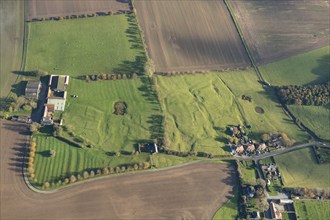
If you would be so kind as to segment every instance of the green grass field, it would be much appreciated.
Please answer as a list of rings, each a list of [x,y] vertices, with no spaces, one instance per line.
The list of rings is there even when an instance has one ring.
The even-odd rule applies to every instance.
[[[156,135],[154,129],[159,125],[158,118],[160,114],[159,105],[156,98],[152,96],[150,91],[151,81],[149,78],[140,78],[135,80],[101,81],[88,83],[82,80],[72,79],[69,84],[68,93],[78,95],[78,98],[68,98],[66,109],[63,115],[64,125],[71,126],[75,134],[82,137],[95,146],[107,152],[113,151],[124,150],[130,152],[134,150],[133,145],[139,142],[146,142],[154,139]],[[127,105],[127,114],[123,115],[114,115],[114,104],[118,101],[124,101]]]
[[[275,160],[283,179],[284,186],[289,187],[296,187],[319,188],[330,188],[330,181],[329,164],[318,164],[316,160],[314,152],[311,148],[307,148],[295,151],[275,157]]]
[[[279,131],[287,133],[289,137],[297,141],[304,141],[307,137],[305,133],[299,130],[297,126],[285,115],[280,105],[277,101],[273,91],[266,91],[258,82],[256,74],[251,71],[237,71],[239,72],[216,73],[189,75],[182,75],[171,77],[156,76],[159,92],[159,96],[162,104],[162,108],[165,115],[165,135],[169,146],[173,149],[183,151],[187,151],[194,147],[196,151],[203,151],[215,154],[223,154],[227,152],[222,148],[227,141],[225,131],[227,125],[234,125],[246,123],[252,125],[252,130],[254,138],[259,138],[261,133]],[[240,99],[243,94],[252,96],[253,101],[250,102]],[[260,114],[255,111],[256,106],[262,107],[265,111],[264,114]]]
[[[0,42],[1,46],[0,55],[0,97],[6,97],[9,93],[11,89],[11,85],[16,81],[17,75],[11,72],[20,70],[20,66],[22,61],[22,55],[24,31],[24,1],[15,0],[17,1],[2,1],[0,6],[0,19],[1,23],[0,28]]]
[[[238,201],[237,194],[229,200],[226,204],[219,209],[213,217],[213,220],[223,220],[232,219],[236,219],[238,215],[238,207],[237,205]]]
[[[50,182],[69,177],[73,174],[77,175],[78,174],[82,175],[82,172],[86,170],[95,169],[106,167],[115,167],[119,165],[142,162],[149,160],[149,154],[144,154],[129,156],[122,155],[118,157],[114,156],[111,157],[107,155],[102,151],[98,151],[94,149],[83,149],[71,146],[51,136],[43,134],[35,135],[37,142],[36,153],[34,165],[35,165],[36,183],[37,187],[41,185],[46,181]],[[55,157],[49,157],[49,150],[52,149],[56,151]]]
[[[293,105],[289,105],[288,107],[289,109],[295,116],[297,118],[307,127],[311,130],[319,137],[323,139],[330,140],[330,123],[329,125],[330,117],[330,105],[324,106],[305,106]]]
[[[105,16],[92,18],[76,19],[56,21],[33,22],[29,24],[29,34],[27,62],[24,70],[29,71],[39,69],[53,73],[60,74],[66,74],[74,76],[104,72],[105,73],[119,72],[126,73],[143,73],[145,58],[142,42],[139,35],[135,19],[132,15],[116,15],[112,16]],[[58,71],[53,69],[58,67]]]
[[[242,184],[251,185],[256,185],[256,171],[254,166],[252,162],[253,161],[240,161],[242,162],[238,162],[239,166],[242,176]]]
[[[306,220],[322,220],[329,219],[330,213],[330,202],[328,201],[323,201],[299,200],[295,200],[294,202],[294,206],[296,211],[296,215],[301,219]]]
[[[260,67],[260,70],[264,78],[273,85],[295,85],[314,84],[323,83],[330,80],[330,76],[329,72],[330,66],[330,46],[327,46],[316,50],[291,57],[280,61],[265,65]]]

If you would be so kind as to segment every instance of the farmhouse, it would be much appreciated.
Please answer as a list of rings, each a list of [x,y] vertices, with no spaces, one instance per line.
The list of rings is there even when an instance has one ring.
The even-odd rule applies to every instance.
[[[60,76],[52,75],[50,76],[48,92],[47,97],[47,104],[53,104],[54,106],[54,110],[57,111],[64,111],[65,107],[66,99],[67,95],[66,88],[68,84],[69,80],[69,76]]]
[[[28,98],[34,99],[38,99],[41,87],[41,85],[40,81],[28,81],[25,89],[25,97]]]
[[[49,80],[47,98],[47,104],[45,104],[44,110],[43,117],[41,121],[42,125],[49,125],[53,124],[53,116],[55,111],[64,111],[65,107],[66,100],[67,94],[66,88],[68,84],[69,80],[69,76],[53,75],[51,75]]]

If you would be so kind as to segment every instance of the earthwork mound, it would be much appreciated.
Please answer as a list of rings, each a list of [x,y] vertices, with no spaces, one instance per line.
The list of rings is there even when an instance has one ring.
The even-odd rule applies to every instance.
[[[119,115],[123,115],[127,113],[127,105],[126,103],[122,101],[119,101],[115,103],[114,106],[114,114]]]
[[[255,111],[260,114],[263,114],[264,112],[263,108],[259,107],[255,107]]]

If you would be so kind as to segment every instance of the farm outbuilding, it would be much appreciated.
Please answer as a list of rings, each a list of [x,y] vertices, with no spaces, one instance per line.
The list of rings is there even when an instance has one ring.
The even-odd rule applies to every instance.
[[[28,98],[34,99],[38,99],[41,87],[41,82],[39,81],[28,81],[25,89],[25,97]]]

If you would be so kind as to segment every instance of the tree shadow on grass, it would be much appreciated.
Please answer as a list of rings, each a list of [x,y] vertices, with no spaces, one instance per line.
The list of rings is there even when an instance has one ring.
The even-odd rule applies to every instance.
[[[27,83],[27,81],[20,81],[19,83],[12,85],[12,87],[11,92],[15,93],[18,97],[23,95],[25,94],[25,90]]]
[[[312,73],[318,76],[318,79],[307,84],[311,85],[309,84],[313,85],[322,83],[326,82],[330,80],[330,75],[329,71],[330,67],[330,53],[327,53],[329,54],[323,56],[317,60],[318,64],[318,66],[312,69]]]

